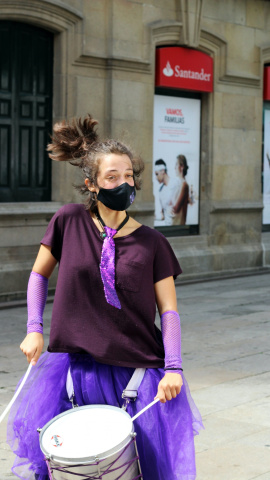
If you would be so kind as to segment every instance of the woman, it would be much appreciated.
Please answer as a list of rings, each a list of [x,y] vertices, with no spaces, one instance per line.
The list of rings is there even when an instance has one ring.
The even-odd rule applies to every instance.
[[[186,157],[183,155],[178,155],[175,168],[176,174],[179,178],[181,182],[181,187],[175,200],[174,199],[174,204],[172,208],[173,218],[173,225],[186,225],[187,210],[189,201],[189,186],[185,178],[187,174],[188,168]]]
[[[35,367],[10,416],[9,442],[17,455],[12,472],[23,479],[48,480],[46,467],[38,442],[37,427],[43,427],[51,418],[72,407],[66,392],[66,375],[71,372],[77,405],[106,404],[122,407],[121,395],[136,367],[147,368],[135,402],[128,405],[127,412],[133,415],[157,396],[162,403],[171,402],[153,408],[150,415],[141,415],[136,424],[139,454],[145,480],[195,480],[193,433],[202,428],[201,418],[191,398],[181,368],[180,322],[173,279],[182,271],[167,240],[158,232],[135,221],[125,211],[135,198],[136,190],[140,189],[140,175],[143,169],[142,161],[134,156],[126,146],[114,140],[100,142],[95,129],[97,122],[89,117],[55,125],[52,142],[48,147],[51,159],[70,162],[80,167],[85,177],[80,190],[87,195],[87,206],[75,204],[65,205],[53,217],[41,242],[41,246],[28,283],[28,333],[21,345],[21,350]],[[48,351],[39,358],[43,349],[42,316],[46,300],[48,280],[58,262],[60,266],[54,302]],[[162,336],[154,324],[156,303],[161,316]]]

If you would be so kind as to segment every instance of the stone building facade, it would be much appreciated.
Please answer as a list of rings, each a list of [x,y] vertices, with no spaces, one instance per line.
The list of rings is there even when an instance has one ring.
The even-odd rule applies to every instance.
[[[169,238],[183,269],[185,278],[225,274],[234,271],[246,271],[267,266],[270,262],[270,233],[262,231],[262,192],[261,187],[262,143],[263,79],[264,65],[270,64],[270,2],[265,0],[72,0],[0,0],[0,22],[19,22],[41,28],[53,34],[52,121],[90,113],[99,120],[99,132],[104,136],[121,138],[132,144],[145,160],[145,170],[143,187],[130,211],[140,221],[152,226],[154,220],[153,183],[153,106],[155,87],[155,48],[162,46],[182,46],[203,52],[213,57],[214,73],[213,93],[201,94],[201,157],[199,234],[190,236],[175,236]],[[24,294],[30,270],[37,252],[40,239],[51,216],[64,203],[81,201],[71,185],[79,181],[78,172],[70,165],[53,163],[51,167],[51,199],[44,201],[0,202],[0,299],[16,298]]]

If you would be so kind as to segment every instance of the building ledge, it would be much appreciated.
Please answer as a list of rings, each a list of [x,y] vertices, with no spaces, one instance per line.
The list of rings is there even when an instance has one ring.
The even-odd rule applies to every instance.
[[[253,211],[262,211],[263,207],[263,203],[260,201],[255,202],[257,201],[252,202],[248,201],[233,201],[235,202],[227,201],[222,201],[218,202],[213,202],[211,206],[210,213],[225,213],[230,212]]]
[[[191,284],[204,282],[211,281],[216,281],[226,279],[243,277],[250,276],[266,274],[270,274],[270,266],[262,266],[258,267],[255,267],[238,269],[234,269],[219,271],[212,272],[196,273],[181,275],[177,278],[175,282],[176,286],[187,284]]]
[[[53,214],[63,205],[63,203],[57,202],[23,202],[15,203],[4,203],[0,204],[0,217],[3,216],[17,215],[22,216],[28,215]]]

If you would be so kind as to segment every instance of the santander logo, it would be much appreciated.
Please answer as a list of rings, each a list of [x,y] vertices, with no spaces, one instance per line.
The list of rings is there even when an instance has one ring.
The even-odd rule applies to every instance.
[[[186,70],[182,70],[179,65],[175,65],[174,70],[172,68],[169,61],[168,60],[166,66],[163,70],[163,74],[167,77],[170,77],[174,75],[176,77],[186,78],[188,79],[199,80],[207,82],[211,82],[211,74],[209,73],[205,73],[204,68],[203,69],[202,67],[200,71]]]
[[[163,70],[163,74],[168,77],[172,77],[170,76],[174,75],[174,73],[173,69],[172,69],[169,61],[168,61],[165,68]]]

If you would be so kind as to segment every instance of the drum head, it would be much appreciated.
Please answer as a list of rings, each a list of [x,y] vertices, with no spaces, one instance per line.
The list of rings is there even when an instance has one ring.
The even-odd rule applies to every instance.
[[[121,448],[130,441],[130,435],[133,431],[133,424],[130,416],[123,410],[116,407],[104,405],[91,405],[72,409],[59,415],[46,424],[41,431],[40,436],[40,446],[45,456],[57,460],[66,464],[94,462],[97,456],[100,459],[105,458]]]

